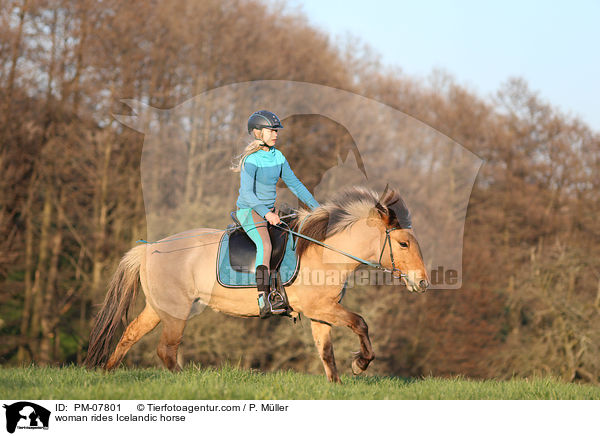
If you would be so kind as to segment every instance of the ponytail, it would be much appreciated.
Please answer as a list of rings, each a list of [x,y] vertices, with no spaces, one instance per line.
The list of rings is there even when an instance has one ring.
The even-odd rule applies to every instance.
[[[265,144],[261,139],[256,139],[249,144],[248,144],[244,150],[240,155],[235,158],[230,169],[234,172],[240,172],[243,168],[244,162],[247,157],[252,154],[261,149]]]

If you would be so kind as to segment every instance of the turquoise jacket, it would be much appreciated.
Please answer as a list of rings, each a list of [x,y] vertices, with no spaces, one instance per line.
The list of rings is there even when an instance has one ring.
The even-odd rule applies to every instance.
[[[268,151],[261,149],[246,157],[242,164],[239,196],[236,204],[239,209],[251,208],[263,217],[273,208],[276,198],[276,185],[280,177],[298,198],[312,209],[320,205],[295,175],[283,154],[273,146]]]

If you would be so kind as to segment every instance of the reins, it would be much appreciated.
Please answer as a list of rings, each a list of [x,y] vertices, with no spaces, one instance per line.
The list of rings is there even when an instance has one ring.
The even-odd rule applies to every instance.
[[[365,265],[376,268],[385,272],[388,272],[399,278],[404,278],[408,277],[407,274],[403,273],[400,269],[396,268],[391,245],[391,238],[390,233],[395,230],[399,229],[399,227],[389,228],[386,229],[386,239],[379,257],[379,264],[361,258],[345,252],[344,251],[331,246],[323,242],[307,236],[293,230],[291,228],[288,224],[282,221],[282,222],[287,228],[277,225],[273,226],[321,246],[325,248],[343,255]],[[385,268],[381,262],[385,250],[386,242],[390,250],[390,257],[392,265],[392,269]],[[394,275],[395,271],[399,273],[399,275]]]
[[[399,227],[389,228],[386,229],[386,237],[377,263],[372,262],[353,255],[331,246],[323,242],[307,236],[301,233],[294,231],[285,221],[280,222],[288,228],[278,225],[273,226],[309,241],[325,248],[343,255],[360,263],[389,273],[398,278],[407,278],[408,276],[396,267],[391,244],[391,238],[390,233],[395,230],[399,229]],[[216,233],[243,228],[240,224],[223,230],[208,231],[193,235],[151,242],[141,239],[135,243],[154,244],[168,242],[184,239],[196,237],[200,235]],[[381,263],[386,246],[389,246],[392,269],[385,268]],[[297,213],[294,213],[282,216],[279,218],[288,218],[297,217]],[[266,219],[255,224],[267,223]],[[299,231],[304,223],[304,220],[300,222]],[[295,251],[295,244],[292,246]],[[399,275],[394,274],[399,272]]]

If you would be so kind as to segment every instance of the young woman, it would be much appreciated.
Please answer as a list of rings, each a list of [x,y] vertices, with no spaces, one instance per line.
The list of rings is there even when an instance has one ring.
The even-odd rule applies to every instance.
[[[269,292],[269,266],[271,254],[271,242],[267,228],[267,222],[273,225],[280,224],[280,219],[274,208],[276,197],[276,185],[280,177],[295,195],[303,202],[312,209],[320,205],[295,175],[285,157],[275,146],[278,136],[278,129],[283,128],[279,119],[274,113],[264,110],[252,114],[248,120],[248,133],[254,136],[255,140],[248,145],[240,157],[238,164],[234,166],[233,170],[240,173],[240,187],[236,215],[245,231],[255,244],[257,249],[256,262],[256,279],[258,294],[258,301],[261,318],[269,316],[272,310],[267,303],[267,299]],[[273,312],[284,307],[273,306]]]

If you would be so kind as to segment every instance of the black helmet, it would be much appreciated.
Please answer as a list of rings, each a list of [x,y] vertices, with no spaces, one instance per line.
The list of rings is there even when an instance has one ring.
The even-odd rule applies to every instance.
[[[275,114],[269,111],[261,110],[254,113],[249,117],[248,122],[248,133],[251,134],[253,129],[257,129],[259,130],[263,128],[278,129],[283,128],[279,119]]]

